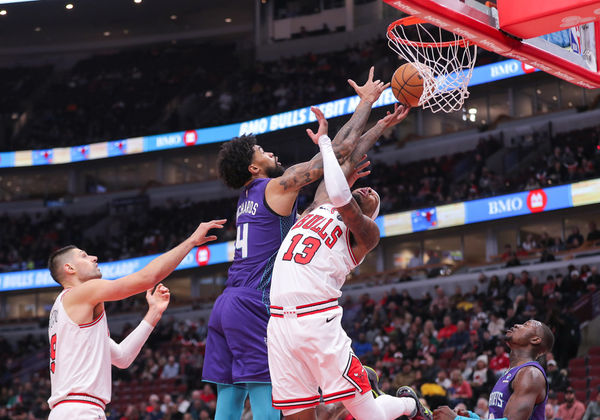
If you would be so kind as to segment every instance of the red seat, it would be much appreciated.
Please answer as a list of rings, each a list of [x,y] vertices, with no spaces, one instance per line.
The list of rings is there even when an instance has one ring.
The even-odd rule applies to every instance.
[[[558,403],[560,404],[564,402],[564,392],[557,392],[556,394]]]
[[[588,363],[587,363],[589,367],[600,366],[600,355],[596,356],[589,356],[588,359]]]
[[[600,377],[600,365],[595,365],[597,366],[590,366],[588,370],[588,376],[595,377]]]
[[[573,358],[575,359],[571,359],[568,364],[569,368],[570,369],[576,367],[586,366],[586,362],[585,358]]]
[[[580,401],[585,403],[587,400],[587,390],[579,390],[581,391],[576,391],[575,394],[576,399]]]
[[[576,391],[579,390],[587,390],[587,378],[581,379],[577,379],[570,377],[570,381],[571,385]]]
[[[593,355],[596,356],[600,356],[600,346],[596,347],[593,347],[589,349],[588,353],[591,357]]]
[[[595,388],[591,388],[590,393],[590,401],[591,401],[595,400],[596,396],[598,393],[599,392],[597,387],[593,387]]]
[[[587,368],[584,366],[576,366],[578,367],[569,368],[569,377],[572,378],[584,378],[589,375],[587,375]]]
[[[589,384],[589,388],[592,389],[596,389],[599,385],[600,387],[600,378],[598,377],[590,377]]]

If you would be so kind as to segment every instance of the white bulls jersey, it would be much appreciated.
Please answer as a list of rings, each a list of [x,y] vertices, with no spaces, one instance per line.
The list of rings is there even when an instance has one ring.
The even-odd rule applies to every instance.
[[[341,289],[348,273],[360,263],[354,257],[350,244],[350,231],[343,221],[337,210],[330,204],[323,204],[296,222],[283,241],[276,258],[273,271],[270,295],[271,305],[292,306],[324,301],[341,297]]]
[[[105,405],[111,400],[111,361],[109,332],[105,312],[89,323],[80,325],[71,320],[63,307],[62,298],[71,289],[67,289],[60,293],[52,308],[49,321],[50,358],[51,396],[48,401],[51,408],[68,399],[72,402],[80,402],[101,406],[100,399]]]

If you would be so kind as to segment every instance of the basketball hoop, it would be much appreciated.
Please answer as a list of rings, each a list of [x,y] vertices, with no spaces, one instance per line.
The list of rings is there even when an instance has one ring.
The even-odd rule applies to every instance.
[[[447,113],[461,109],[465,99],[470,95],[467,89],[471,77],[477,53],[477,46],[461,36],[434,26],[421,19],[411,16],[396,21],[389,25],[387,30],[388,44],[400,57],[414,65],[423,79],[423,93],[419,101],[419,105],[434,112],[443,111]]]

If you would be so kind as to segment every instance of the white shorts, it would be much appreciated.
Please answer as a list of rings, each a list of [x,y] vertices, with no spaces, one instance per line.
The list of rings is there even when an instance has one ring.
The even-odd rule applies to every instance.
[[[268,324],[267,337],[269,366],[273,389],[273,407],[283,410],[288,415],[317,405],[321,402],[320,387],[322,392],[322,400],[327,404],[341,401],[355,396],[357,391],[362,395],[370,390],[367,374],[359,360],[352,352],[350,339],[341,326],[342,308],[338,306],[331,309],[301,317],[293,315],[277,315],[271,310],[272,315]]]
[[[99,406],[86,403],[68,402],[64,402],[55,406],[51,411],[48,420],[63,420],[67,419],[72,420],[106,420],[105,411]]]

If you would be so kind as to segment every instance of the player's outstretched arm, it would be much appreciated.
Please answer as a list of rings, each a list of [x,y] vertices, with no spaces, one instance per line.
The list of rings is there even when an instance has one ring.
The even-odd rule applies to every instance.
[[[321,178],[323,174],[323,165],[320,153],[313,157],[310,161],[297,164],[287,169],[283,175],[270,181],[265,190],[265,198],[270,207],[277,213],[281,215],[289,215],[298,193],[301,188]],[[335,137],[333,147],[335,155],[341,163],[348,158],[358,143],[370,114],[372,105],[389,85],[378,80],[374,81],[373,76],[374,68],[372,67],[369,74],[369,78],[363,86],[359,86],[353,81],[349,81],[361,98],[360,102],[350,120]],[[307,128],[308,135],[319,137],[323,134],[327,134],[328,124],[321,110],[312,106],[311,110],[315,115],[319,124],[319,131],[315,134]]]
[[[100,302],[120,300],[153,288],[158,283],[165,279],[179,264],[188,253],[195,247],[218,238],[207,233],[212,229],[220,229],[227,220],[222,219],[201,223],[193,234],[176,247],[152,260],[147,266],[132,274],[112,281],[100,279],[89,280],[79,286],[73,288],[64,298],[69,300],[69,306],[94,306]]]
[[[146,297],[149,307],[148,311],[144,318],[140,323],[121,343],[117,344],[114,340],[110,339],[111,363],[118,368],[124,369],[130,366],[137,356],[166,309],[170,300],[170,293],[168,288],[160,283],[153,292],[152,288],[146,292]]]
[[[333,153],[330,139],[326,136],[322,136],[317,140],[323,157],[324,165],[324,181],[327,193],[333,205],[339,212],[343,220],[355,237],[357,244],[355,248],[357,258],[360,259],[367,253],[376,246],[379,241],[380,234],[377,226],[373,220],[363,214],[361,209],[356,201],[352,196],[346,177]]]
[[[378,121],[375,125],[360,137],[360,141],[352,152],[351,156],[343,163],[341,167],[351,186],[356,180],[351,181],[352,176],[364,177],[368,175],[371,171],[360,172],[366,167],[359,163],[366,158],[366,153],[376,142],[386,129],[390,128],[398,124],[405,119],[411,108],[396,104],[394,108],[394,112],[387,112],[386,116]],[[308,207],[304,213],[306,214],[319,205],[329,200],[324,183],[322,180],[318,187],[312,204]]]

